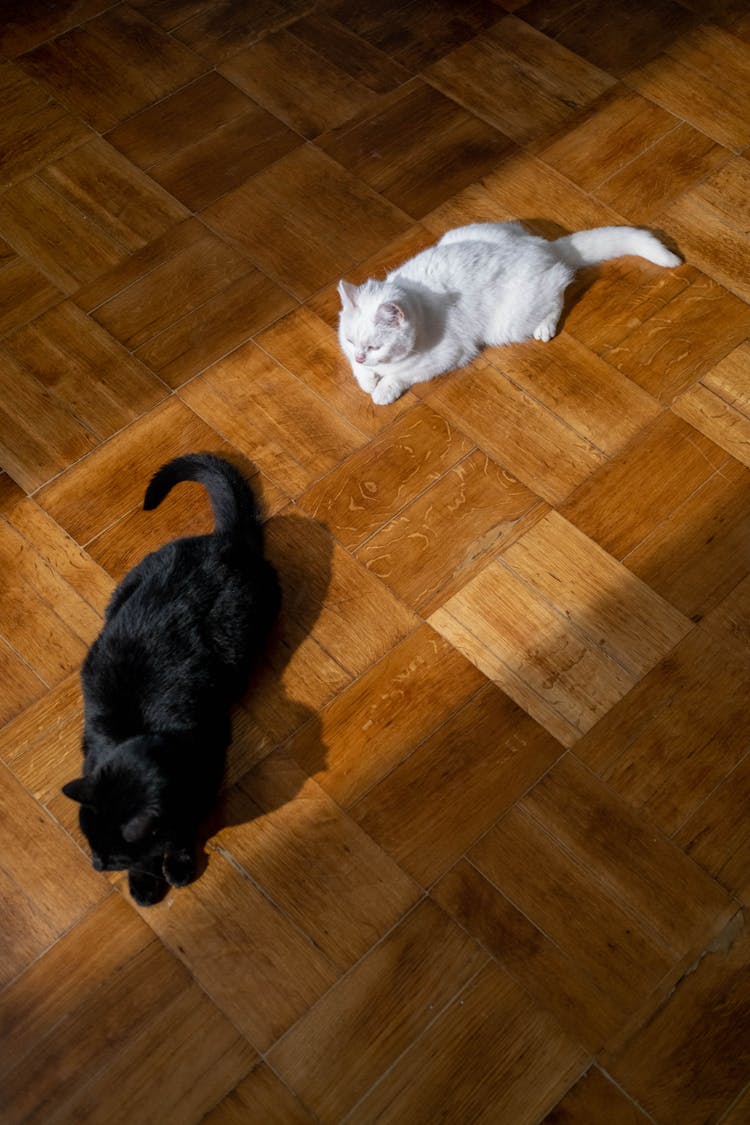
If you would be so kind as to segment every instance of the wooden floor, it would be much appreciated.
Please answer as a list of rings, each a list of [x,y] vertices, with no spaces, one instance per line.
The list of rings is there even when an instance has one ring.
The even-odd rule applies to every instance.
[[[750,1122],[750,737],[750,161],[750,5],[734,0],[353,0],[347,3],[298,0],[11,0],[0,9],[0,672],[1,1113],[3,1122],[246,1123],[350,1122],[623,1125]],[[268,543],[286,588],[282,626],[237,718],[226,789],[200,880],[151,909],[135,909],[120,876],[95,874],[61,785],[79,772],[81,717],[78,670],[114,584],[149,548],[211,525],[201,488],[185,484],[154,514],[139,510],[148,475],[174,454],[210,449],[252,462],[268,517]],[[463,222],[520,218],[547,235],[608,223],[638,223],[662,232],[687,262],[671,272],[633,258],[579,275],[556,340],[487,351],[475,364],[378,409],[358,390],[336,346],[337,280],[377,275]]]

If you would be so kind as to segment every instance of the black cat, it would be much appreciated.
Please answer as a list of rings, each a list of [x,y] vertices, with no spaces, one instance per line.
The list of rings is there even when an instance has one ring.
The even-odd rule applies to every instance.
[[[251,667],[277,614],[281,597],[275,572],[263,556],[262,534],[253,495],[239,472],[227,462],[209,454],[192,454],[172,460],[156,473],[145,492],[144,509],[155,509],[178,481],[199,481],[209,490],[216,527],[212,534],[179,539],[146,556],[122,581],[110,600],[103,629],[84,660],[82,678],[85,713],[83,776],[64,785],[63,793],[81,804],[80,825],[92,849],[93,866],[98,870],[128,870],[131,895],[142,906],[160,901],[169,886],[182,886],[194,880],[197,828],[217,795],[231,732],[229,704],[243,693]]]

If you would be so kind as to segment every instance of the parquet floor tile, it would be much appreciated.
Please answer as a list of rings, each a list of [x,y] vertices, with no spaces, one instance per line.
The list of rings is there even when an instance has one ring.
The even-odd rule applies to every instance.
[[[444,92],[486,120],[519,144],[539,143],[577,110],[589,103],[614,83],[611,77],[536,31],[520,18],[509,15],[493,28],[435,64],[428,72],[430,79]]]
[[[107,140],[184,204],[194,210],[203,208],[300,144],[302,140],[275,117],[265,111],[214,70],[167,98],[135,115],[107,134]]]
[[[750,16],[743,0],[257,0],[0,0],[0,962],[0,1118],[10,1123],[434,1125],[744,1125],[749,1118],[747,916],[750,906],[748,695],[750,688],[750,117]],[[83,712],[79,669],[118,580],[166,540],[211,532],[214,516],[204,487],[182,482],[154,512],[141,507],[148,478],[170,457],[202,450],[225,455],[252,484],[283,607],[244,696],[235,705],[222,790],[202,831],[197,879],[150,908],[134,906],[124,872],[96,873],[65,783],[80,773]],[[549,240],[591,226],[645,225],[685,259],[671,270],[632,256],[581,269],[569,288],[556,338],[483,350],[465,369],[416,385],[386,409],[361,392],[338,345],[339,281],[377,280],[460,224],[519,220]]]
[[[270,1067],[265,1062],[259,1062],[250,1072],[203,1120],[209,1125],[240,1125],[255,1118],[271,1125],[313,1125],[315,1119],[281,1081]]]
[[[336,279],[357,261],[370,255],[385,241],[390,241],[407,228],[410,222],[404,214],[317,149],[307,146],[292,152],[207,209],[204,214],[211,227],[243,248],[256,265],[301,300]],[[294,210],[293,201],[301,196],[307,200],[305,210]],[[341,215],[350,215],[351,226],[342,227]],[[275,229],[275,237],[269,241],[268,230]],[[279,224],[279,215],[284,215],[284,224]]]
[[[437,384],[429,396],[430,405],[457,425],[497,462],[549,503],[560,503],[583,481],[606,461],[605,454],[536,399],[524,392],[501,372],[502,356],[496,367],[484,359],[477,360],[460,378],[449,376]]]
[[[658,222],[669,222],[683,251],[705,272],[746,301],[750,295],[748,283],[748,261],[750,254],[747,231],[750,214],[747,191],[750,184],[750,161],[745,156],[732,159],[660,214]]]
[[[623,559],[665,521],[677,507],[686,501],[724,466],[728,459],[724,451],[669,411],[659,416],[619,455],[610,460],[584,482],[558,510],[567,519],[617,559]]]
[[[471,222],[506,221],[521,219],[536,232],[550,238],[558,237],[573,230],[620,223],[622,219],[611,208],[580,188],[565,176],[529,153],[523,152],[504,161],[496,170],[458,194],[424,218],[423,224],[434,230],[437,238],[450,228]]]
[[[361,831],[291,758],[273,753],[248,772],[228,796],[226,816],[238,826],[223,829],[216,841],[312,940],[342,972],[357,962],[380,936],[387,932],[419,897],[420,889],[365,833]]]
[[[2,812],[0,834],[4,857],[0,888],[5,926],[0,975],[4,989],[61,936],[109,894],[109,886],[95,875],[87,859],[50,816],[43,811],[5,765],[0,768],[0,805]],[[28,1088],[21,1073],[19,1079],[20,1093],[34,1098],[39,1092]]]
[[[251,342],[229,355],[183,389],[181,397],[194,411],[227,437],[277,484],[291,495],[299,495],[307,485],[335,467],[342,453],[354,451],[364,444],[365,437],[304,384]],[[254,373],[251,381],[245,376],[249,368]]]
[[[486,683],[475,667],[426,625],[422,626],[391,650],[385,658],[336,697],[320,714],[321,731],[304,727],[289,745],[290,753],[341,806],[348,807],[415,749]],[[320,738],[326,747],[325,762],[320,761]],[[447,681],[440,673],[447,672]]]
[[[420,403],[395,421],[393,425],[370,441],[362,452],[356,452],[299,498],[300,506],[312,516],[325,522],[342,545],[353,551],[383,527],[392,514],[408,504],[420,493],[473,450],[472,442],[427,405]]]
[[[642,58],[633,58],[632,64],[637,68],[627,74],[627,84],[726,147],[739,151],[750,142],[750,129],[744,109],[747,93],[747,64],[750,45],[726,31],[708,23],[687,35],[675,37],[663,56],[642,66]]]
[[[748,861],[750,857],[750,837],[746,816],[747,802],[750,795],[750,759],[746,755],[696,810],[675,835],[675,839],[691,857],[720,883],[737,894],[747,906],[750,893],[750,884],[748,880]]]
[[[3,26],[0,30],[0,52],[11,58],[21,54],[113,6],[113,0],[74,0],[63,5],[40,4],[20,7],[9,3],[3,13]]]
[[[430,623],[564,744],[573,745],[622,695],[689,631],[691,623],[556,513],[550,513],[515,542],[431,616]],[[597,682],[597,698],[590,692],[592,678]]]
[[[142,922],[116,896],[112,895],[14,983],[4,996],[9,1021],[20,1047],[17,1064],[4,1078],[4,1098],[8,1121],[63,1121],[105,1112],[110,1119],[124,1122],[130,1109],[148,1113],[147,1086],[135,1078],[150,1071],[156,1079],[173,1048],[180,1061],[161,1081],[164,1105],[177,1115],[197,1116],[245,1075],[256,1054]],[[97,1037],[86,1033],[91,1019],[102,1029]],[[117,1092],[106,1083],[110,1073],[118,1076]],[[111,936],[105,944],[96,938],[104,932]],[[38,1006],[38,996],[44,996],[44,1007]],[[34,1019],[22,1017],[30,1009]]]
[[[607,779],[610,785],[646,814],[649,820],[671,835],[676,832],[746,754],[747,748],[742,712],[749,674],[745,646],[726,633],[718,635],[706,625],[699,625],[575,746],[576,753]],[[710,696],[713,702],[708,708],[704,701]],[[720,671],[721,687],[715,684]]]
[[[733,460],[726,463],[649,533],[623,560],[628,568],[687,616],[698,620],[722,601],[750,571],[750,555],[746,549],[750,529],[747,524],[749,515],[747,490],[750,486],[750,474],[746,468]]]
[[[433,883],[500,815],[548,769],[561,754],[561,747],[493,684],[483,688],[378,784],[353,806],[352,814],[362,827],[426,887]]]
[[[360,112],[377,105],[377,95],[362,79],[355,79],[337,63],[321,55],[314,47],[297,37],[293,29],[275,32],[230,58],[221,68],[222,73],[238,87],[301,136],[310,140],[328,129],[340,126]]]
[[[375,114],[364,110],[353,124],[344,125],[319,138],[320,147],[399,207],[419,219],[439,204],[492,169],[515,148],[504,136],[436,90],[415,79],[380,101]]]
[[[595,0],[531,0],[521,15],[534,26],[575,53],[614,74],[620,75],[631,67],[661,55],[674,39],[692,26],[696,19],[687,6],[673,0],[616,0],[603,10]]]
[[[196,53],[216,65],[272,32],[281,29],[296,17],[303,17],[315,6],[313,0],[264,0],[252,5],[238,4],[233,0],[219,0],[215,3],[196,3],[191,0],[141,0],[147,15],[151,15],[158,23],[165,19],[175,38]]]
[[[160,380],[72,302],[64,301],[10,335],[3,341],[2,348],[24,371],[24,379],[41,395],[52,395],[64,405],[70,405],[71,412],[98,440],[104,440],[146,412],[166,397],[169,391]]]
[[[746,1076],[748,1066],[748,1029],[747,978],[748,932],[740,913],[727,926],[725,931],[711,944],[694,972],[680,989],[655,1012],[646,1029],[614,1056],[609,1068],[615,1079],[633,1090],[640,1104],[660,1121],[694,1123],[720,1117],[733,1101],[739,1075]],[[699,1053],[699,1067],[690,1074],[676,1063],[688,1045]]]
[[[671,402],[675,396],[688,389],[703,372],[711,368],[722,358],[728,343],[743,340],[750,330],[747,305],[705,275],[699,275],[673,298],[675,307],[662,306],[604,353],[608,362],[663,402]],[[668,335],[667,326],[675,315],[680,325],[679,332]],[[716,333],[711,326],[715,319],[722,324],[722,333]]]
[[[54,96],[96,130],[103,132],[209,69],[209,65],[127,5],[119,5],[24,55],[20,63],[26,72],[42,83]]]
[[[357,550],[357,557],[362,561],[405,601],[424,614],[431,612],[456,592],[497,553],[525,531],[530,523],[543,515],[545,507],[537,497],[482,452],[475,449],[397,514]]]
[[[550,1017],[532,1004],[524,990],[495,965],[488,965],[477,976],[397,1062],[383,1081],[373,1087],[356,1109],[362,1120],[430,1122],[440,1112],[455,1120],[468,1119],[486,1123],[504,1119],[526,1125],[539,1119],[585,1067],[586,1052]],[[447,1053],[449,1066],[443,1060]]]
[[[495,363],[504,375],[603,453],[611,457],[621,451],[651,421],[660,413],[660,406],[651,395],[641,393],[634,380],[616,377],[607,364],[569,335],[561,334],[542,350],[529,343],[510,346],[497,353]]]
[[[323,1121],[339,1121],[423,1029],[432,1025],[434,1018],[489,960],[486,953],[429,900],[422,902],[306,1015],[269,1056],[272,1065]],[[328,1071],[324,1061],[334,1053],[343,1063],[334,1075]]]
[[[596,1125],[605,1120],[613,1125],[646,1125],[649,1119],[645,1115],[598,1066],[588,1071],[544,1120],[544,1125]]]
[[[90,130],[74,117],[69,114],[17,66],[11,63],[3,63],[0,67],[0,94],[5,110],[0,128],[2,151],[0,158],[0,188],[4,188],[33,172],[50,160],[79,145],[91,136]]]
[[[0,336],[32,319],[63,298],[63,294],[35,267],[11,251],[0,264]]]
[[[594,103],[579,125],[561,131],[561,136],[542,151],[543,159],[582,187],[592,192],[635,225],[647,225],[661,209],[730,158],[730,152],[696,129],[678,120],[665,110],[630,90],[617,86]]]
[[[420,70],[470,40],[482,29],[496,22],[500,14],[496,6],[487,0],[469,0],[458,12],[449,0],[355,0],[354,4],[346,0],[339,0],[330,5],[331,15],[340,22],[403,66],[411,70]]]
[[[0,233],[21,256],[29,260],[57,287],[68,296],[125,258],[126,250],[111,234],[103,230],[70,201],[61,199],[56,191],[37,178],[24,180],[0,196]]]

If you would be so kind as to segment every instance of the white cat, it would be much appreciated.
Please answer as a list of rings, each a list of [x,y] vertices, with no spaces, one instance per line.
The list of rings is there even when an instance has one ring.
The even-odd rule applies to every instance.
[[[342,302],[339,326],[340,343],[360,386],[378,406],[392,403],[411,386],[470,362],[484,345],[499,345],[533,339],[547,342],[555,335],[563,304],[564,291],[580,267],[628,254],[638,255],[660,266],[674,267],[682,261],[647,231],[629,227],[604,227],[575,233],[552,242],[529,233],[519,222],[472,224],[446,232],[439,242],[389,273],[384,281],[369,280],[359,287],[342,280],[338,287]]]

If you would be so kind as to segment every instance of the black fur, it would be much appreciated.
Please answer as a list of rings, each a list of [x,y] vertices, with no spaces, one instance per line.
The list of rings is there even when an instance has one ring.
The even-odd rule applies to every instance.
[[[280,597],[276,574],[262,554],[262,534],[252,493],[239,472],[224,460],[205,453],[176,458],[156,472],[147,489],[143,508],[154,509],[178,481],[200,481],[209,491],[215,517],[214,534],[178,539],[144,558],[118,585],[107,608],[105,624],[83,663],[82,678],[85,711],[83,776],[63,786],[63,793],[81,803],[80,825],[92,849],[93,866],[99,870],[129,870],[129,887],[135,901],[144,906],[160,900],[170,885],[181,886],[194,879],[197,828],[216,798],[231,732],[229,706],[244,690],[249,672],[278,611]]]

